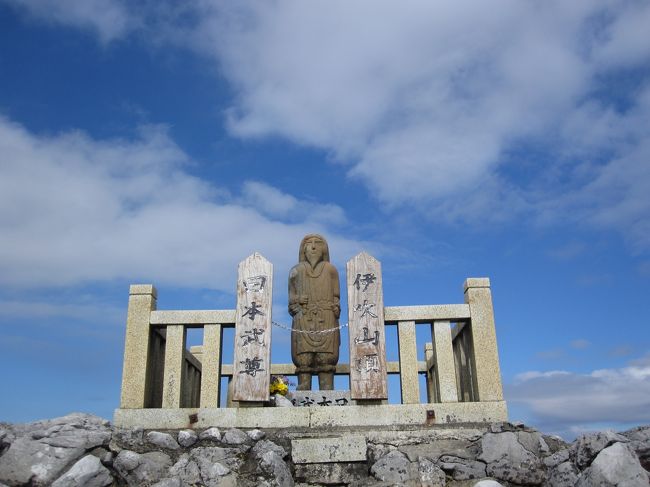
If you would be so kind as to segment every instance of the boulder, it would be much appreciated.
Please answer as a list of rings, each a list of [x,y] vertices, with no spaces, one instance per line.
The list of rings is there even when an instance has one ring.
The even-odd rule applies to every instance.
[[[258,441],[262,439],[266,436],[266,433],[258,429],[254,429],[246,432],[250,439],[254,441]]]
[[[488,475],[497,479],[518,484],[539,485],[545,481],[546,477],[545,466],[537,456],[522,446],[514,432],[506,432],[502,433],[486,433],[481,440],[481,447],[482,451],[478,459],[487,464],[486,470]]]
[[[151,431],[146,434],[146,440],[150,443],[161,448],[165,449],[174,450],[178,450],[180,447],[177,441],[170,434],[156,431]]]
[[[580,436],[572,445],[570,451],[574,462],[581,471],[590,464],[600,451],[616,442],[628,442],[629,440],[623,436],[610,430],[588,434]]]
[[[178,460],[169,470],[169,477],[180,479],[184,484],[191,485],[200,484],[202,480],[201,477],[200,470],[197,463],[192,459],[188,453],[185,453],[180,456]]]
[[[442,455],[439,460],[439,465],[443,471],[447,472],[455,480],[459,481],[473,479],[479,479],[486,476],[486,464],[479,461],[448,455]]]
[[[201,433],[199,435],[199,439],[202,440],[206,440],[213,441],[217,442],[221,440],[221,434],[218,428],[214,427],[212,427],[205,430]]]
[[[291,472],[287,464],[283,460],[282,456],[275,451],[271,450],[268,450],[261,455],[260,460],[260,467],[263,472],[271,476],[275,481],[279,487],[293,487],[294,483]]]
[[[418,462],[418,467],[419,481],[422,486],[431,487],[445,487],[446,483],[446,474],[440,467],[427,458],[421,458]]]
[[[222,438],[222,442],[229,445],[242,445],[250,443],[251,440],[247,434],[241,430],[236,428],[233,428],[226,431]]]
[[[601,450],[591,464],[582,474],[579,478],[576,487],[589,487],[593,486],[606,487],[647,487],[649,483],[648,475],[641,465],[637,457],[631,448],[623,443],[618,442]]]
[[[123,479],[127,482],[129,486],[138,486],[149,485],[167,476],[167,470],[172,464],[171,459],[168,455],[162,452],[150,452],[141,454],[127,450],[122,450],[117,456],[114,461],[114,468]]]
[[[198,437],[197,433],[193,430],[180,430],[177,436],[177,440],[180,445],[187,448],[192,446],[198,441]]]
[[[548,485],[554,487],[572,487],[575,485],[578,478],[578,473],[573,463],[568,460],[553,467],[549,474],[548,481]]]
[[[395,482],[393,483],[406,482],[410,477],[410,463],[407,457],[401,452],[397,450],[393,450],[382,457],[371,467],[371,474],[379,480],[386,482]]]
[[[52,487],[104,487],[113,483],[113,479],[108,470],[102,464],[98,457],[91,455],[86,455],[72,466],[67,472],[52,483]]]

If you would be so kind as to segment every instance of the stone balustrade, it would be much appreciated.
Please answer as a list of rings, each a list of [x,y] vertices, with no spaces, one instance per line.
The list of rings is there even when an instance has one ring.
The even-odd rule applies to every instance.
[[[429,418],[421,421],[452,422],[499,421],[508,419],[503,399],[489,278],[469,278],[464,284],[465,304],[384,307],[384,325],[397,327],[399,360],[386,362],[387,373],[400,375],[402,415],[392,410],[386,421],[396,423],[403,415],[404,421],[417,422],[418,414],[428,414]],[[222,378],[233,379],[233,364],[222,363],[223,329],[235,326],[235,310],[156,310],[157,290],[151,285],[132,285],[130,289],[121,400],[115,419],[116,423],[131,424],[135,410],[147,410],[146,416],[153,426],[160,427],[155,418],[167,418],[164,423],[169,425],[170,418],[185,424],[193,409],[212,419],[219,417],[219,411],[236,408],[241,404],[230,400],[220,404]],[[418,360],[416,346],[416,326],[430,326],[432,341],[425,345],[424,360]],[[188,328],[203,328],[203,344],[186,351],[185,339]],[[276,375],[295,375],[294,364],[271,364],[269,373]],[[350,376],[350,363],[340,363],[335,370],[337,375]],[[379,401],[359,401],[353,408],[378,407]],[[426,376],[426,401],[421,401],[420,374]],[[358,415],[351,413],[349,421],[358,421]],[[268,408],[264,408],[264,415],[273,415]],[[234,418],[230,412],[222,417]]]

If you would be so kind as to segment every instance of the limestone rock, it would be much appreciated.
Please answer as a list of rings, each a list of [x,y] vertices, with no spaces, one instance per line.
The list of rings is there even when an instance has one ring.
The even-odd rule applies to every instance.
[[[180,447],[176,440],[169,434],[156,431],[149,431],[146,436],[146,440],[150,443],[161,448],[173,450],[178,450]]]
[[[576,487],[589,487],[593,486],[606,487],[647,487],[649,483],[648,475],[641,465],[638,459],[630,447],[622,443],[618,442],[601,450],[591,464],[582,474],[579,478]]]
[[[84,448],[74,448],[54,447],[36,440],[20,437],[14,441],[6,452],[0,458],[0,481],[12,485],[21,485],[30,483],[35,486],[48,485],[58,477],[67,466],[71,464],[84,453]]]
[[[183,484],[181,480],[177,478],[165,478],[156,483],[151,486],[154,487],[183,487]]]
[[[133,450],[140,450],[144,445],[144,432],[143,428],[140,427],[136,428],[113,428],[111,440],[108,447],[113,451],[119,453],[122,449]]]
[[[486,476],[486,465],[479,461],[462,458],[449,455],[443,455],[439,460],[439,464],[443,471],[448,472],[454,480],[460,480],[479,479]]]
[[[274,451],[282,458],[286,457],[287,453],[285,449],[281,446],[269,440],[261,440],[253,447],[252,452],[255,457],[260,458],[262,457],[262,455],[269,451]]]
[[[308,484],[342,485],[347,485],[352,484],[356,485],[362,480],[367,478],[367,465],[363,462],[339,462],[337,463],[323,463],[301,464],[295,464],[295,480],[302,481]]]
[[[563,449],[544,458],[543,462],[547,467],[551,468],[556,466],[569,460],[570,456],[569,449]]]
[[[184,447],[190,447],[194,445],[198,441],[198,437],[197,433],[193,430],[180,430],[177,436],[177,440],[180,445]]]
[[[572,462],[566,461],[554,467],[550,472],[548,479],[548,485],[555,487],[572,487],[575,485],[578,478],[578,474]]]
[[[104,467],[96,456],[91,455],[87,455],[78,461],[63,475],[58,479],[52,483],[52,487],[104,487],[109,485],[114,481],[109,471]]]
[[[201,477],[199,468],[197,463],[192,459],[188,453],[185,453],[180,456],[178,460],[169,470],[169,475],[173,478],[180,479],[184,484],[191,485],[201,483]]]
[[[279,455],[276,451],[269,450],[261,454],[260,461],[261,470],[273,477],[279,487],[293,487],[294,483],[289,467],[283,460],[281,455]]]
[[[382,457],[371,467],[371,472],[374,477],[382,481],[389,482],[406,482],[410,477],[410,463],[408,459],[404,454],[397,450],[393,450]]]
[[[650,426],[641,426],[620,434],[630,440],[629,446],[635,451],[639,458],[641,465],[648,471],[650,471]]]
[[[629,442],[627,438],[610,430],[602,432],[587,434],[580,437],[572,444],[571,450],[571,454],[577,467],[581,470],[588,466],[600,451],[616,442]]]
[[[221,434],[218,428],[215,427],[211,427],[199,434],[199,439],[202,440],[206,440],[213,441],[217,442],[221,440]]]
[[[419,481],[423,487],[445,487],[446,483],[446,474],[440,467],[427,458],[421,458],[418,462],[418,467]]]
[[[262,439],[266,436],[266,433],[258,429],[254,429],[246,432],[250,439],[254,441],[258,441]]]
[[[231,445],[241,445],[249,443],[250,439],[248,435],[244,432],[236,428],[233,428],[226,431],[222,438],[222,442]]]
[[[232,470],[238,470],[243,462],[240,450],[233,448],[207,447],[196,447],[189,454],[189,460],[194,461],[199,469],[201,478],[206,485],[216,485],[223,481],[222,477],[226,475]]]
[[[122,450],[117,456],[114,462],[114,467],[121,477],[126,480],[129,486],[137,486],[148,485],[159,480],[164,477],[172,463],[170,457],[166,454],[162,452],[150,452],[142,454],[127,450]]]
[[[506,432],[502,433],[486,433],[481,440],[481,447],[482,451],[478,458],[487,464],[487,474],[492,477],[514,483],[536,485],[542,484],[546,478],[545,467],[540,459],[521,445],[514,432]]]
[[[484,479],[486,480],[481,480],[475,483],[472,487],[504,487],[503,484],[502,484],[497,481],[489,479]]]

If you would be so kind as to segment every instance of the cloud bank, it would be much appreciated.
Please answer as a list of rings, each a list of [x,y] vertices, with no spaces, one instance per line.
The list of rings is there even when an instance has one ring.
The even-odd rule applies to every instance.
[[[237,263],[254,251],[259,251],[280,269],[289,269],[296,255],[298,243],[304,234],[315,231],[326,233],[342,260],[360,250],[361,243],[338,235],[334,224],[345,220],[343,210],[334,205],[300,201],[265,184],[243,180],[242,196],[231,196],[224,189],[212,186],[189,174],[192,161],[169,137],[163,126],[145,126],[134,140],[94,140],[80,131],[48,136],[36,135],[5,118],[0,118],[0,148],[3,176],[0,180],[0,286],[7,288],[46,288],[122,279],[152,281],[190,287],[203,287],[233,292]],[[297,206],[307,209],[289,219],[286,213]]]
[[[641,359],[630,362],[628,366],[620,368],[596,370],[590,373],[582,374],[560,370],[544,372],[533,371],[519,374],[512,385],[506,386],[506,397],[510,404],[523,406],[531,412],[533,418],[531,422],[545,431],[553,431],[569,438],[584,430],[596,429],[602,424],[617,424],[626,425],[645,424],[650,422],[650,354]]]

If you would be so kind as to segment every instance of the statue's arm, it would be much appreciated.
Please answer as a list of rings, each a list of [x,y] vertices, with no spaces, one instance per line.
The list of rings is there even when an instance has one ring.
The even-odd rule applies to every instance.
[[[290,272],[288,283],[288,295],[289,299],[288,308],[289,313],[292,317],[299,313],[301,309],[298,290],[297,289],[297,284],[296,282],[298,274],[296,268],[292,268]]]
[[[332,271],[331,275],[332,275],[333,284],[332,289],[333,287],[333,295],[334,313],[337,319],[339,318],[340,314],[340,284],[339,275],[337,269],[332,265],[331,267]]]

